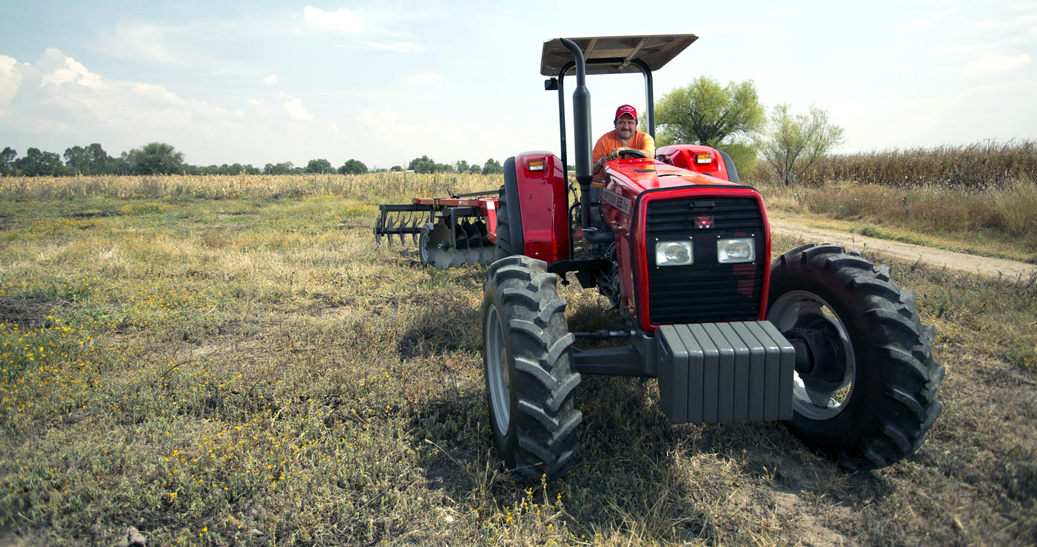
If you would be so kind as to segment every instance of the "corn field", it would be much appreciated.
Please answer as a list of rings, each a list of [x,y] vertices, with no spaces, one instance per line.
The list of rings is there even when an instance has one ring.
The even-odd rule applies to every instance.
[[[380,198],[397,198],[402,195],[440,197],[455,193],[463,193],[498,188],[503,182],[503,177],[498,175],[454,174],[450,173],[428,174],[380,172],[361,175],[318,174],[296,175],[203,175],[193,176],[171,175],[143,176],[11,177],[0,177],[0,199],[29,200],[87,197],[103,197],[121,199],[195,198],[200,199],[239,199],[300,198],[330,195],[347,196],[361,201]]]
[[[804,184],[816,186],[836,181],[899,187],[937,187],[976,190],[1005,187],[1017,182],[1037,182],[1037,142],[1030,140],[1011,140],[1004,142],[993,141],[955,146],[947,145],[930,148],[895,149],[882,151],[832,156],[820,159],[816,167],[802,177]]]

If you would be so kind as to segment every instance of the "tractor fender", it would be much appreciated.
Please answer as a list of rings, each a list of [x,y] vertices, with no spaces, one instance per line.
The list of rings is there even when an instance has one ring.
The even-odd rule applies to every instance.
[[[681,168],[706,174],[725,181],[736,183],[740,183],[739,177],[732,158],[725,152],[708,146],[698,145],[679,144],[660,147],[656,152],[656,159]],[[711,154],[710,163],[696,163],[696,154]]]
[[[522,249],[522,254],[550,263],[560,259],[570,259],[570,248],[567,188],[564,169],[560,158],[549,152],[536,151],[522,153],[508,159],[504,164],[505,184],[509,220],[513,219],[510,228],[513,245]],[[534,168],[538,165],[532,162],[542,162],[542,170],[530,169],[532,163]]]

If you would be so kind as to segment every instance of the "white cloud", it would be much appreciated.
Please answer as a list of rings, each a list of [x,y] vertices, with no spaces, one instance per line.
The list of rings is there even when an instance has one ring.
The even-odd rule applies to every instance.
[[[263,101],[254,98],[250,98],[246,100],[247,104],[251,106],[255,106],[263,103],[261,102]]]
[[[201,56],[189,47],[177,45],[168,37],[176,30],[147,23],[134,22],[117,24],[113,29],[101,31],[90,46],[95,51],[112,56],[182,66],[187,66],[197,61]]]
[[[798,16],[805,15],[807,12],[803,10],[787,10],[785,11],[771,12],[766,15],[773,18],[794,16]]]
[[[363,29],[360,17],[351,11],[346,9],[339,9],[334,12],[327,12],[319,8],[308,6],[304,9],[304,19],[308,22],[330,29],[354,33],[359,32]]]
[[[1026,54],[1021,54],[1013,57],[1001,56],[991,56],[969,62],[965,68],[966,72],[1000,72],[1013,70],[1029,64],[1031,60],[1030,56]]]
[[[331,123],[327,125],[328,129],[328,130],[332,132],[332,133],[339,134],[341,133],[340,129],[336,124],[332,123]]]
[[[967,53],[989,49],[996,47],[999,44],[993,43],[988,43],[986,44],[979,44],[959,46],[949,46],[935,49],[930,52],[933,54],[956,54]]]
[[[122,136],[133,135],[136,142],[126,147],[138,146],[142,142],[159,139],[163,133],[193,124],[200,130],[212,125],[224,124],[244,115],[241,111],[229,112],[225,109],[196,99],[185,99],[160,85],[143,82],[105,79],[55,48],[48,48],[36,63],[26,63],[13,65],[19,76],[13,79],[23,83],[5,118],[6,128],[24,134],[41,135],[51,139],[92,139],[113,147],[101,137],[117,133]],[[0,62],[0,67],[9,66],[9,62]]]
[[[328,157],[334,163],[344,161],[343,151],[351,146],[361,149],[366,141],[343,130],[336,134],[327,121],[318,120],[302,107],[302,101],[291,97],[275,101],[275,93],[254,97],[259,104],[236,106],[249,97],[236,98],[234,108],[210,103],[182,93],[172,83],[165,87],[154,81],[134,81],[110,79],[86,69],[55,48],[49,49],[36,61],[28,64],[0,55],[0,141],[20,150],[32,146],[45,150],[59,152],[73,145],[100,142],[112,156],[154,140],[171,143],[185,153],[188,163],[199,164],[241,162],[261,165],[269,161],[299,160],[312,157]]]
[[[424,74],[415,75],[408,77],[409,81],[424,83],[429,83],[439,81],[445,78],[443,75],[434,73],[422,73]]]
[[[6,106],[12,102],[17,93],[22,80],[22,75],[17,69],[17,60],[8,56],[0,55],[0,116],[6,115]]]
[[[953,67],[934,67],[929,69],[929,72],[934,73],[944,73],[956,71],[957,69]]]
[[[303,106],[301,100],[298,98],[294,98],[283,103],[283,107],[286,112],[295,119],[308,121],[313,119],[313,117]]]
[[[60,55],[63,59],[62,65],[42,76],[41,85],[59,85],[71,83],[94,89],[104,89],[105,85],[97,74],[92,73],[83,65],[70,57],[65,57],[57,50],[52,48],[47,50],[48,53]]]
[[[704,36],[723,34],[743,33],[761,31],[767,29],[767,25],[757,24],[747,24],[745,25],[735,25],[720,27],[706,28],[696,32],[697,35]]]
[[[275,86],[278,82],[278,74],[272,73],[262,79],[263,83],[269,86]]]
[[[183,106],[189,103],[160,85],[145,83],[138,83],[132,86],[133,92],[142,97],[153,99],[157,102],[177,106]],[[225,113],[225,110],[220,109]]]
[[[908,32],[920,29],[933,23],[945,17],[962,10],[962,7],[954,7],[942,11],[930,18],[920,21],[913,22],[905,24],[901,27],[901,31]]]
[[[367,49],[406,53],[423,53],[426,51],[423,46],[412,42],[397,42],[391,43],[369,42],[364,42],[359,45]]]

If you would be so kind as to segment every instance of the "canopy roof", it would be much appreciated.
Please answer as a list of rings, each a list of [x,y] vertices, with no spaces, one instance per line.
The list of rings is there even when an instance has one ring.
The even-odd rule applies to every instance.
[[[698,37],[692,34],[675,35],[621,36],[568,38],[581,48],[588,63],[586,67],[587,74],[602,74],[639,73],[641,69],[631,63],[634,59],[644,62],[653,72],[662,67],[695,41]],[[572,55],[558,38],[544,43],[541,64],[541,74],[547,76],[556,76],[565,64],[574,60]],[[607,59],[614,61],[600,64],[590,61]]]

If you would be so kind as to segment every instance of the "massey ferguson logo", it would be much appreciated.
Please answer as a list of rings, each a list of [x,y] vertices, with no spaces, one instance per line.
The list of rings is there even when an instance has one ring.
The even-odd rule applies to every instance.
[[[713,216],[709,215],[704,215],[695,217],[695,224],[696,228],[701,229],[707,229],[713,227]]]

